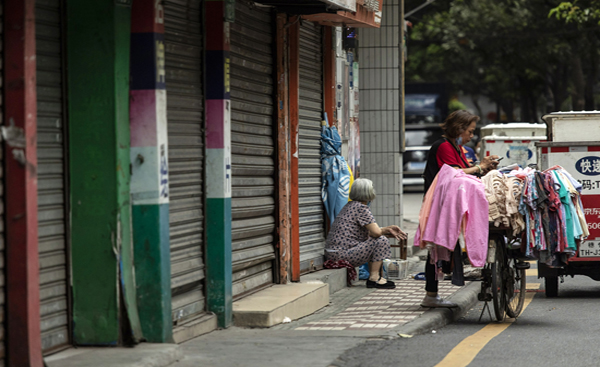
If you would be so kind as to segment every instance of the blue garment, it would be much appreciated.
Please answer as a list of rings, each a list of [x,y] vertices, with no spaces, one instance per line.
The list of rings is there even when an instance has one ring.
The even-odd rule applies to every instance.
[[[334,219],[344,206],[348,203],[350,176],[349,168],[345,160],[341,154],[341,148],[342,142],[336,127],[331,127],[323,126],[321,136],[322,183],[321,194],[323,202],[331,224],[333,224]]]
[[[577,251],[577,247],[575,242],[574,229],[575,227],[573,221],[572,212],[570,209],[569,202],[571,201],[570,194],[566,187],[566,185],[556,171],[553,171],[554,176],[558,182],[561,186],[558,193],[561,199],[562,205],[564,209],[566,229],[566,235],[568,244],[567,248]]]
[[[471,148],[467,146],[464,146],[465,150],[466,150],[465,155],[467,159],[471,160],[471,163],[473,163],[477,161],[476,154],[475,156],[475,151]]]
[[[370,275],[368,264],[367,262],[359,267],[359,280],[364,280],[369,279]]]

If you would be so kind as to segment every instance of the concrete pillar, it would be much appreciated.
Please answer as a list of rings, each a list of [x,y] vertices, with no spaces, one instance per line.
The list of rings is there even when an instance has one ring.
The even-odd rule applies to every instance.
[[[68,93],[71,208],[71,238],[73,301],[73,342],[79,345],[117,345],[127,338],[140,339],[141,333],[135,291],[131,234],[130,179],[129,89],[130,33],[131,8],[128,1],[66,1],[67,29]],[[125,325],[131,327],[131,334],[121,335]]]
[[[230,75],[229,71],[230,57],[229,23],[224,21],[226,5],[224,0],[207,0],[205,4],[206,36],[206,125],[206,237],[207,242],[206,253],[206,286],[208,310],[213,312],[217,315],[219,327],[228,327],[232,321],[232,282],[231,205],[231,141],[230,114],[231,110],[230,95]]]
[[[161,1],[134,0],[132,6],[130,112],[131,143],[130,160],[132,169],[131,186],[133,238],[135,261],[136,289],[141,325],[144,337],[149,342],[172,342],[171,293],[171,280],[169,222],[168,149],[166,103],[164,28],[164,9]]]
[[[402,223],[402,154],[404,147],[404,127],[403,84],[401,54],[403,20],[401,14],[404,0],[386,0],[383,4],[381,28],[363,28],[359,29],[360,43],[360,123],[361,177],[369,178],[374,182],[377,198],[372,204],[371,209],[379,224],[385,226]],[[393,253],[395,257],[400,253]]]
[[[7,366],[23,366],[42,367],[40,322],[39,280],[37,197],[36,104],[35,19],[35,0],[9,0],[4,2],[4,52],[3,103],[5,140],[4,145],[5,177],[6,233],[6,313],[3,318],[5,321],[6,343],[9,348]]]

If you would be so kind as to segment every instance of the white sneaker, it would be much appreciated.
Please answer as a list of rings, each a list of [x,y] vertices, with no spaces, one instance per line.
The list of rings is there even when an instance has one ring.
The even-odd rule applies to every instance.
[[[432,296],[427,296],[427,294],[421,303],[422,308],[423,307],[432,308],[453,308],[458,307],[458,305],[452,302],[443,299],[438,295],[434,297]]]

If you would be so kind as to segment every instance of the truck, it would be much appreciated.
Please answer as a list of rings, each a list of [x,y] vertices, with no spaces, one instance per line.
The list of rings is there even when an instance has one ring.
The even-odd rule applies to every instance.
[[[532,163],[537,163],[537,151],[535,145],[536,142],[542,142],[547,140],[547,129],[545,124],[540,124],[516,122],[512,123],[487,125],[481,128],[481,151],[485,154],[482,156],[497,155],[504,158],[503,165],[517,164],[523,168]]]
[[[581,241],[575,255],[571,257],[563,267],[551,267],[538,261],[538,277],[544,278],[547,297],[558,297],[559,277],[563,282],[565,276],[585,275],[600,282],[600,111],[582,112],[558,112],[549,114],[542,117],[548,127],[548,141],[536,143],[538,165],[541,171],[559,164],[582,185],[581,198],[585,217],[590,235],[585,241]]]

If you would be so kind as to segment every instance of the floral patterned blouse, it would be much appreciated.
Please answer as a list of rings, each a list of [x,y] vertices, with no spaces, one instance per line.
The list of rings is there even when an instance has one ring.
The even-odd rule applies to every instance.
[[[375,219],[369,207],[358,201],[349,201],[342,209],[334,221],[329,232],[326,242],[326,251],[334,252],[345,249],[351,248],[369,239],[369,235],[368,231],[365,226],[372,223],[375,223]]]

